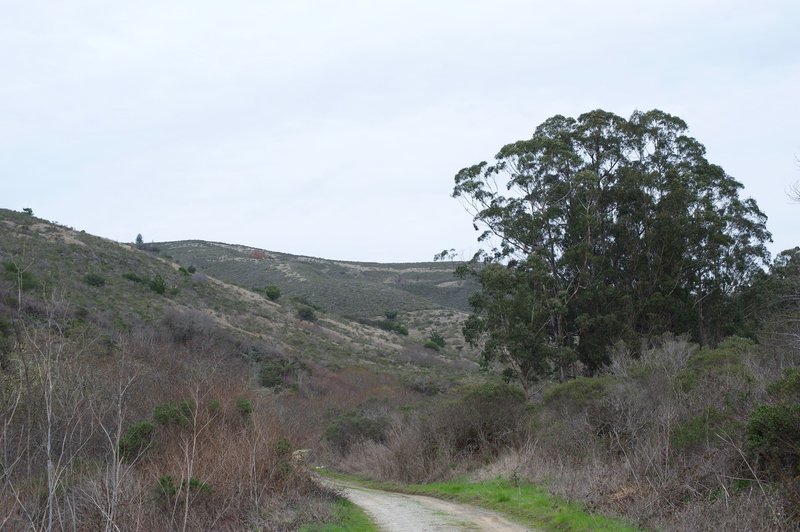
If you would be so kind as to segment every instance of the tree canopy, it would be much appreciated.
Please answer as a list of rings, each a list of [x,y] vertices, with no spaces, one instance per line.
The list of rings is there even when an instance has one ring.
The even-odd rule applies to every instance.
[[[720,167],[707,161],[703,145],[687,134],[687,125],[679,118],[657,110],[635,113],[628,119],[598,109],[575,118],[557,115],[540,124],[531,138],[503,146],[492,163],[482,162],[457,172],[453,196],[460,199],[474,216],[474,228],[483,231],[478,239],[489,246],[460,272],[476,274],[482,289],[471,301],[474,311],[464,328],[467,339],[483,346],[484,360],[500,359],[524,384],[579,359],[591,372],[606,363],[610,346],[622,340],[633,348],[664,332],[688,333],[701,343],[714,343],[725,335],[734,312],[734,295],[768,262],[766,218],[753,200],[738,197],[742,185]]]

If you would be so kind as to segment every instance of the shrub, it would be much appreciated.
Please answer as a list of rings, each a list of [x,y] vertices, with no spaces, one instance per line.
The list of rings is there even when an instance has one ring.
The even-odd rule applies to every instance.
[[[129,461],[143,452],[151,444],[154,428],[153,424],[147,421],[141,421],[128,428],[124,435],[120,438],[119,447],[119,455],[122,460]]]
[[[746,446],[750,453],[759,458],[773,477],[777,479],[789,479],[794,478],[796,483],[800,483],[800,405],[798,399],[800,388],[800,368],[786,369],[783,377],[768,387],[768,392],[773,404],[765,404],[754,409],[750,416],[746,431]]]
[[[314,311],[311,307],[305,306],[300,306],[297,310],[297,316],[301,319],[307,321],[316,321],[316,315]]]
[[[91,272],[84,275],[84,280],[88,285],[96,287],[102,287],[105,283],[105,278],[101,275],[97,273]]]
[[[344,452],[354,443],[360,440],[369,440],[381,443],[385,438],[385,431],[388,425],[387,421],[383,416],[373,417],[367,417],[364,412],[356,410],[339,415],[329,422],[323,433],[322,438],[340,451]]]
[[[149,286],[152,291],[158,294],[164,294],[167,288],[166,283],[162,276],[160,274],[156,274],[156,276],[149,280]]]
[[[750,340],[737,337],[732,337],[721,342],[717,348],[705,348],[698,351],[689,357],[686,368],[677,374],[677,383],[683,391],[690,391],[704,381],[720,376],[736,376],[747,382],[752,382],[752,377],[743,362],[743,354],[755,344]]]
[[[736,431],[738,425],[734,418],[727,416],[713,408],[708,408],[703,414],[692,417],[676,425],[670,435],[670,443],[676,450],[685,451],[703,445],[710,447],[715,446],[721,442],[717,434],[722,434],[730,436]]]
[[[281,293],[279,288],[275,285],[271,284],[266,286],[263,291],[267,298],[272,301],[276,301],[280,297]]]
[[[434,344],[441,348],[443,348],[446,346],[446,342],[444,338],[437,332],[432,332],[429,338],[429,341]]]
[[[398,314],[398,312],[396,311],[386,311],[385,314],[386,319],[390,320],[394,320],[397,318]]]
[[[179,402],[173,401],[154,406],[153,418],[159,423],[163,425],[168,425],[173,424],[185,427],[189,425],[194,408],[191,402],[187,400],[183,400]]]
[[[253,411],[253,406],[251,401],[246,398],[241,397],[236,400],[236,406],[237,410],[242,416],[246,416],[250,415]]]
[[[264,361],[259,371],[259,381],[262,387],[273,388],[278,387],[289,381],[296,381],[301,374],[309,374],[310,370],[305,364],[295,359],[291,360],[279,358]]]
[[[193,495],[201,494],[209,494],[212,492],[210,485],[192,476],[188,481],[186,479],[182,480],[180,484],[176,485],[174,477],[170,475],[163,475],[158,480],[156,486],[153,491],[156,499],[169,504],[179,492],[183,496],[188,496],[190,491]]]
[[[190,273],[185,267],[181,266],[178,269],[179,273],[180,273],[185,276],[189,276],[190,274]]]
[[[190,265],[187,269],[188,273],[193,274],[197,271],[195,266],[194,265]]]
[[[425,348],[431,349],[436,351],[440,351],[441,350],[441,346],[429,339],[428,339],[423,344]]]
[[[39,285],[39,283],[30,271],[21,271],[15,262],[8,261],[3,262],[4,272],[3,277],[16,284],[19,283],[20,290],[27,291],[36,289]]]
[[[124,278],[136,283],[143,283],[147,281],[147,279],[141,277],[135,273],[133,272],[128,272],[122,275]]]
[[[605,398],[609,390],[610,384],[615,381],[612,377],[579,377],[575,379],[555,385],[544,392],[542,399],[543,405],[550,408],[575,413],[584,409],[591,404]]]

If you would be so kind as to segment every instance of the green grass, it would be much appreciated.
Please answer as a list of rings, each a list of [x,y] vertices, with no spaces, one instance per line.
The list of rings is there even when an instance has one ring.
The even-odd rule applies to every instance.
[[[506,516],[524,525],[544,530],[589,531],[636,531],[640,529],[631,524],[619,519],[587,512],[581,505],[550,494],[546,489],[527,482],[519,482],[515,484],[503,478],[482,482],[470,482],[461,478],[454,479],[447,482],[424,484],[401,484],[366,481],[350,476],[324,470],[321,473],[332,478],[358,483],[373,488],[406,493],[428,495],[490,509]]]
[[[308,524],[301,527],[299,531],[303,532],[370,532],[379,530],[368,516],[357,506],[346,499],[338,499],[333,504],[334,518],[331,522]]]

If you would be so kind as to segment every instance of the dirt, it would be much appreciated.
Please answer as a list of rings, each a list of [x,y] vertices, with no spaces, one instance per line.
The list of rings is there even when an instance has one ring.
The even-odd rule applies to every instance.
[[[365,488],[349,482],[324,480],[327,485],[331,486],[361,508],[371,517],[381,530],[390,532],[453,531],[469,530],[474,531],[518,532],[531,530],[491,511],[471,506],[419,495],[410,495]]]

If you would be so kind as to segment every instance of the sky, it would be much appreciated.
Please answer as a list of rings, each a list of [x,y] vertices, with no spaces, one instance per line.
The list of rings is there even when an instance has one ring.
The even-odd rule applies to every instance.
[[[708,159],[739,180],[769,218],[774,253],[800,244],[800,204],[792,203],[785,193],[800,177],[800,1],[782,1],[467,1],[272,1],[140,0],[136,2],[0,0],[0,207],[18,210],[30,206],[38,216],[119,241],[132,242],[140,232],[146,242],[191,239],[219,241],[332,259],[392,262],[431,260],[434,254],[449,248],[468,259],[478,248],[470,214],[450,195],[457,170],[491,158],[507,143],[530,137],[536,126],[555,114],[575,116],[598,107],[627,117],[635,110],[660,109],[685,119],[693,136],[706,146]]]

